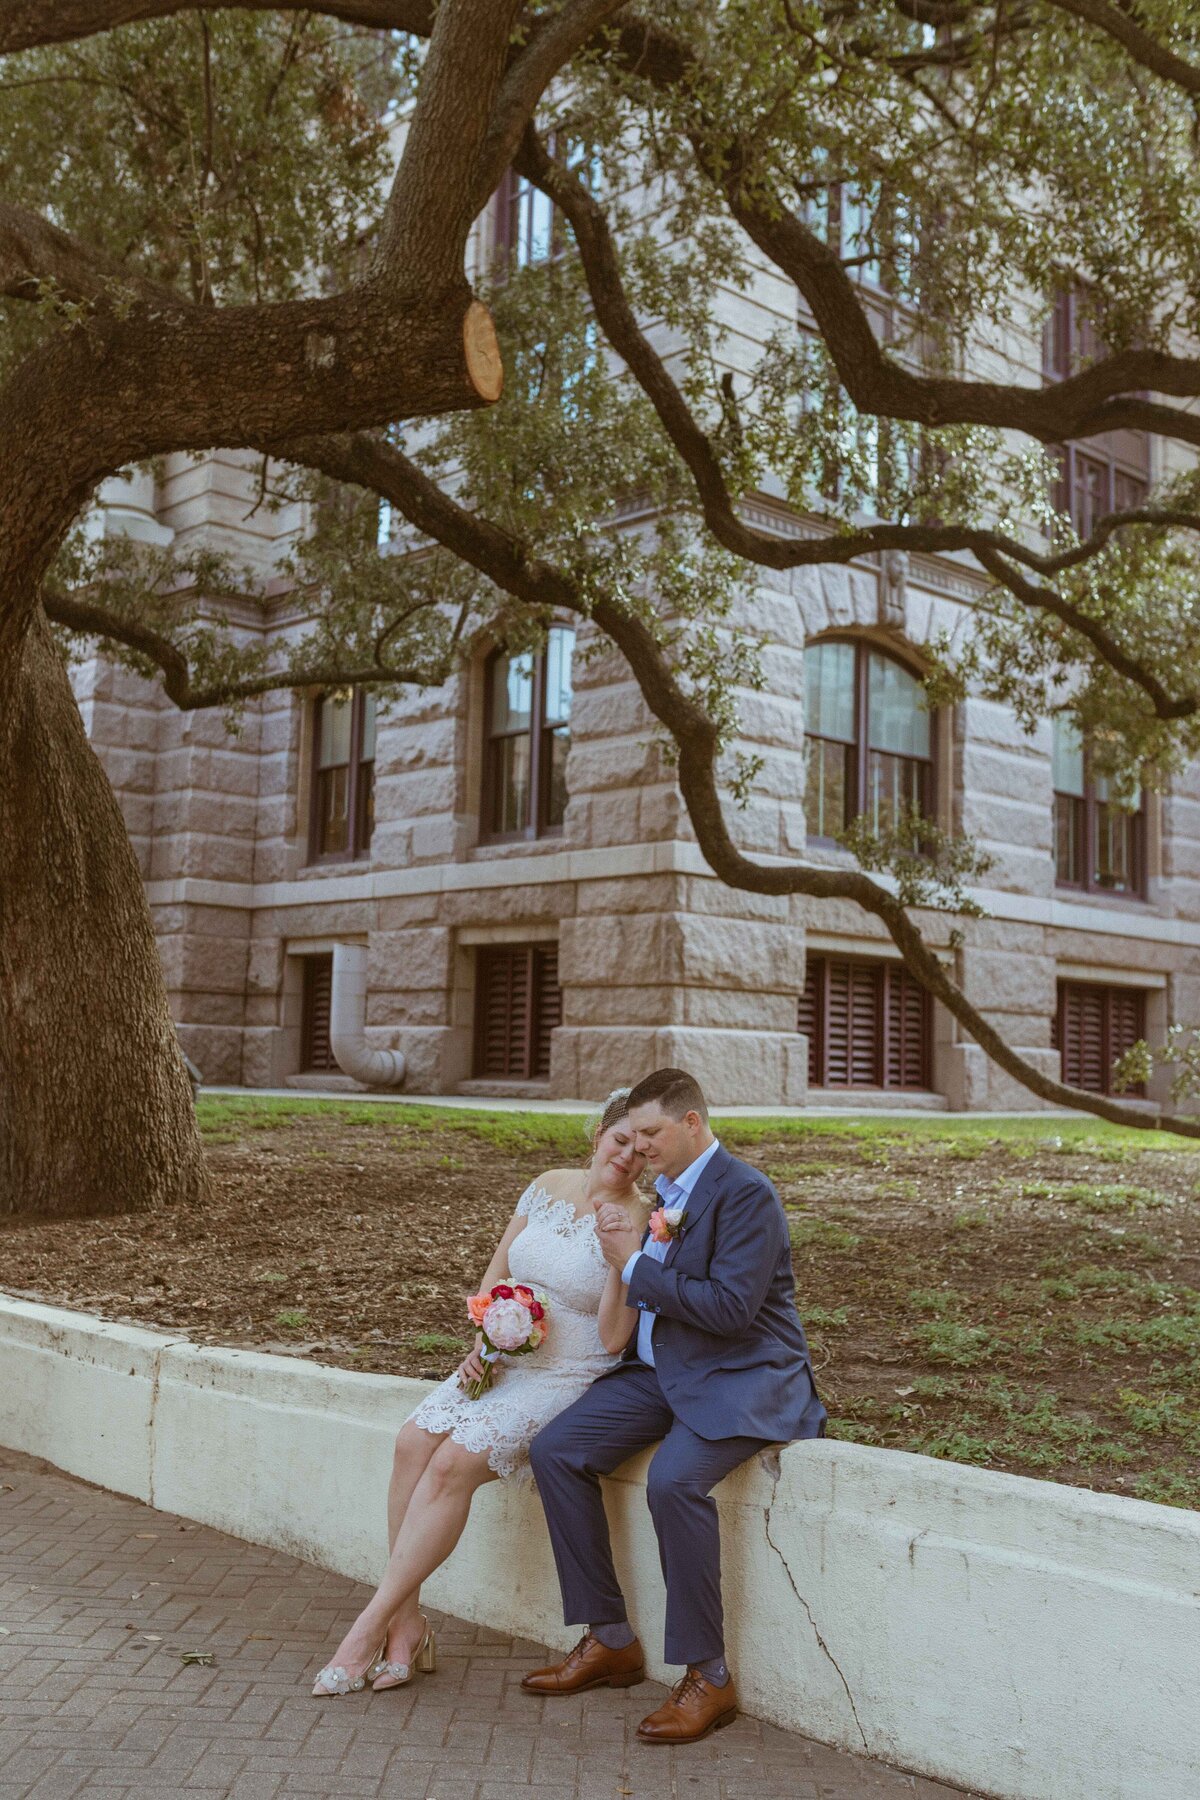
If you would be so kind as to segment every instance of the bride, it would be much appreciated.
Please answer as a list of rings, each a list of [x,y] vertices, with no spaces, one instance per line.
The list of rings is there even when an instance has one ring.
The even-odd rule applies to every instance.
[[[319,1675],[311,1692],[321,1697],[360,1692],[369,1680],[376,1691],[404,1685],[416,1669],[431,1673],[437,1660],[433,1633],[419,1609],[421,1583],[450,1555],[465,1525],[475,1490],[490,1480],[528,1474],[527,1446],[542,1426],[581,1395],[594,1379],[614,1365],[636,1325],[637,1312],[623,1305],[619,1275],[605,1264],[595,1226],[596,1206],[614,1201],[626,1208],[639,1232],[650,1210],[635,1184],[644,1166],[627,1119],[627,1089],[617,1089],[606,1102],[593,1134],[593,1153],[586,1170],[553,1170],[535,1179],[522,1195],[479,1286],[482,1292],[509,1278],[546,1291],[549,1331],[544,1344],[532,1355],[498,1362],[492,1385],[474,1401],[463,1390],[483,1373],[480,1338],[458,1370],[421,1401],[398,1435],[388,1498],[389,1559],[379,1586]]]

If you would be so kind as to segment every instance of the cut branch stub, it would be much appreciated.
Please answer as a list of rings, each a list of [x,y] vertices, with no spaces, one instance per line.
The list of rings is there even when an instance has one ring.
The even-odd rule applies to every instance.
[[[503,386],[503,362],[492,315],[484,303],[473,299],[467,309],[463,321],[463,342],[468,375],[476,391],[485,402],[493,403],[499,399]]]

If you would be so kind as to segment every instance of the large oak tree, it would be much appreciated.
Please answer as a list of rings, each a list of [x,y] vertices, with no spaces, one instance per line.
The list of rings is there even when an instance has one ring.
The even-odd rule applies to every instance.
[[[912,971],[1001,1065],[1041,1097],[1147,1123],[1118,1102],[1075,1092],[1025,1064],[969,1001],[922,936],[919,904],[956,896],[970,857],[950,842],[859,844],[860,867],[762,864],[739,850],[726,810],[753,781],[754,760],[731,764],[737,684],[756,680],[736,623],[752,573],[910,550],[969,556],[986,577],[972,645],[935,674],[939,694],[969,681],[1032,718],[1061,710],[1091,737],[1115,782],[1168,781],[1200,747],[1193,488],[1186,452],[1198,440],[1200,262],[1194,121],[1200,31],[1178,0],[955,4],[955,0],[636,6],[346,0],[319,10],[68,0],[53,8],[0,0],[0,357],[0,1205],[62,1210],[150,1204],[198,1192],[204,1177],[139,881],[113,798],[86,743],[49,624],[103,639],[185,706],[241,703],[279,682],[438,680],[474,617],[518,637],[564,607],[592,620],[624,653],[678,757],[679,780],[703,854],[734,887],[852,900],[884,921]],[[269,669],[199,630],[164,568],[81,556],[69,535],[100,479],[142,459],[217,446],[247,447],[325,484],[321,527],[294,567],[323,597],[310,638]],[[1118,430],[1138,430],[1185,454],[1146,503],[1096,520],[1083,541],[1049,511],[1046,449]],[[561,254],[500,279],[490,295],[509,375],[503,400],[490,316],[462,272],[469,228],[509,165],[556,206]],[[721,296],[765,268],[799,292],[801,331],[780,333],[741,367],[722,341]],[[1088,351],[1051,382],[1021,364],[1021,339],[1065,289],[1085,297]],[[410,551],[363,576],[377,495],[413,528]],[[752,523],[742,502],[764,493],[816,521],[801,537]],[[397,170],[385,182],[380,111],[399,99],[412,109]],[[210,598],[237,574],[214,563],[190,571]],[[635,537],[619,523],[634,496],[659,526]]]

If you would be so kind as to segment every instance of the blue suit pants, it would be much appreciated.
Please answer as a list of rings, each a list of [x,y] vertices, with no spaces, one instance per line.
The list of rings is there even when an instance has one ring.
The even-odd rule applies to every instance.
[[[673,1414],[652,1367],[632,1360],[603,1377],[538,1433],[530,1447],[530,1460],[544,1508],[563,1597],[565,1623],[596,1625],[624,1621],[628,1613],[613,1564],[609,1531],[599,1480],[641,1449],[659,1441],[647,1478],[647,1497],[657,1538],[666,1592],[665,1659],[672,1664],[692,1664],[722,1655],[724,1647],[720,1571],[719,1518],[711,1491],[726,1474],[766,1446],[766,1440],[748,1437],[702,1439]]]

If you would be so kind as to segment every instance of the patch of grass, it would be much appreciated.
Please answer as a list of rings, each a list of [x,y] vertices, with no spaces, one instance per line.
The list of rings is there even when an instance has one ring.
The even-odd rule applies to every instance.
[[[961,1428],[924,1433],[917,1442],[920,1453],[937,1458],[981,1466],[986,1466],[996,1461],[995,1448],[991,1440],[972,1434]]]
[[[1184,1508],[1200,1508],[1200,1475],[1193,1469],[1163,1468],[1137,1476],[1131,1487],[1136,1498]]]
[[[818,1330],[833,1331],[845,1329],[849,1322],[848,1308],[844,1306],[832,1309],[807,1304],[803,1309],[803,1317],[806,1328],[809,1332]]]
[[[284,1273],[272,1271],[262,1271],[257,1278],[258,1280],[274,1284],[286,1282],[287,1277]]]
[[[1167,1205],[1165,1197],[1147,1189],[1126,1184],[1098,1184],[1076,1183],[1057,1191],[1052,1197],[1065,1204],[1078,1206],[1090,1212],[1132,1212],[1149,1208],[1158,1208]]]
[[[951,1229],[958,1231],[970,1231],[978,1229],[988,1224],[988,1215],[980,1207],[955,1214],[950,1221]]]
[[[944,1362],[953,1367],[967,1368],[991,1359],[998,1347],[998,1340],[990,1330],[982,1326],[970,1326],[942,1318],[918,1327],[916,1334],[928,1359],[934,1362]]]
[[[444,1354],[454,1354],[465,1355],[470,1346],[466,1341],[458,1337],[438,1332],[428,1332],[414,1335],[409,1341],[412,1347],[421,1354],[433,1355]]]
[[[909,1290],[906,1296],[907,1303],[915,1310],[922,1313],[942,1317],[954,1311],[963,1298],[957,1291],[948,1287],[941,1288],[920,1288]]]
[[[814,1248],[845,1252],[855,1249],[860,1242],[860,1237],[843,1226],[809,1213],[790,1210],[788,1215],[789,1237],[793,1249],[798,1250]]]
[[[1071,1329],[1072,1340],[1082,1348],[1114,1348],[1127,1353],[1135,1349],[1194,1355],[1200,1340],[1200,1308],[1161,1313],[1149,1319],[1115,1318],[1076,1321]]]
[[[1184,1448],[1193,1453],[1200,1453],[1200,1413],[1189,1407],[1181,1395],[1169,1392],[1155,1397],[1128,1388],[1120,1390],[1118,1399],[1133,1431],[1140,1433],[1169,1436],[1180,1440]]]
[[[912,1385],[914,1394],[922,1399],[941,1400],[956,1396],[960,1391],[958,1382],[942,1376],[921,1376],[916,1378]]]
[[[295,1308],[281,1310],[276,1315],[276,1323],[283,1328],[296,1330],[303,1329],[308,1322],[308,1313],[302,1309]]]
[[[909,1178],[891,1179],[873,1191],[872,1198],[883,1201],[897,1200],[907,1202],[916,1202],[921,1198],[917,1180]]]

